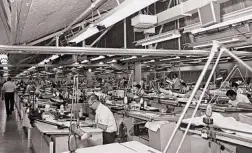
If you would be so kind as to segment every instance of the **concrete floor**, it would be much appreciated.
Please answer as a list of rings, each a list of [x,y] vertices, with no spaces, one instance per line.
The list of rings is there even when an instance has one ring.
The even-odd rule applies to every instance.
[[[32,153],[32,151],[29,144],[27,139],[27,135],[24,132],[23,127],[22,129],[20,118],[16,110],[14,112],[11,116],[7,118],[6,115],[4,102],[0,101],[0,153]]]

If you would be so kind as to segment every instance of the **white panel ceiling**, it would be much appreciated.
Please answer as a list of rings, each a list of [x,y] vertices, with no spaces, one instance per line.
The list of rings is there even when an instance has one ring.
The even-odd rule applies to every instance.
[[[68,25],[90,6],[91,2],[90,0],[33,0],[26,20],[25,23],[24,29],[21,38],[21,43],[28,42],[32,41],[49,34],[59,30],[67,26]]]
[[[2,20],[0,16],[0,44],[3,45],[10,43],[9,42],[9,40],[7,35],[7,31],[5,29],[4,22],[3,24]]]

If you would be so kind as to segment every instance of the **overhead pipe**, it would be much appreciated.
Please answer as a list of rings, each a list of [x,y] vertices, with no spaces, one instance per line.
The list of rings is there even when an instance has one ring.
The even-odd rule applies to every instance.
[[[95,55],[127,55],[134,56],[132,55],[139,56],[146,55],[155,56],[159,56],[178,55],[184,55],[182,56],[191,55],[203,55],[207,56],[209,53],[209,51],[199,50],[174,50],[154,49],[135,49],[115,48],[102,48],[82,47],[63,47],[43,46],[18,46],[0,45],[0,53],[7,53],[11,54],[15,53],[22,54],[67,54],[72,55],[76,54]],[[251,55],[251,53],[247,52],[246,51],[246,55]]]

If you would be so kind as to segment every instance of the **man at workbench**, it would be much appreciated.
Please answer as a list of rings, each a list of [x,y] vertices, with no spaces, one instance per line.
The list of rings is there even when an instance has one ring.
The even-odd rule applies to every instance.
[[[111,112],[109,108],[101,103],[98,96],[94,94],[93,94],[88,97],[88,103],[91,109],[95,110],[95,122],[97,127],[103,130],[103,144],[107,144],[114,143],[116,137],[116,133],[117,129],[116,122],[112,112]]]
[[[237,106],[239,104],[246,103],[250,104],[248,103],[251,103],[247,97],[247,96],[237,93],[236,92],[232,90],[228,90],[226,94],[227,98],[228,96],[230,100],[229,99],[229,104],[231,104],[233,106]]]

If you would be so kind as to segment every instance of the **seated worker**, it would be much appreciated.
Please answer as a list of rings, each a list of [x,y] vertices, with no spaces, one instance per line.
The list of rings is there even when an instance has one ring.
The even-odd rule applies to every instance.
[[[137,96],[141,96],[145,95],[145,93],[141,86],[141,85],[138,84],[134,87],[136,87],[136,94]]]
[[[239,89],[239,85],[235,82],[233,82],[231,86],[231,89],[237,93],[242,94],[243,94],[243,91],[240,87]]]
[[[107,144],[114,143],[116,137],[117,127],[115,119],[112,112],[111,112],[109,108],[101,103],[98,96],[94,94],[91,94],[88,98],[88,103],[91,109],[95,110],[95,122],[98,128],[102,129],[103,131],[103,144]]]
[[[232,90],[228,90],[226,94],[227,98],[228,96],[230,100],[229,99],[229,104],[233,105],[231,106],[236,106],[241,103],[251,103],[248,98],[248,97],[239,93],[236,93],[236,92]]]
[[[176,90],[180,90],[181,81],[182,82],[184,81],[179,78],[178,77],[178,76],[175,72],[173,75],[173,79],[171,80],[167,79],[169,80],[165,80],[172,85],[172,89]]]
[[[183,93],[187,93],[189,90],[189,86],[186,86],[188,85],[184,82],[182,82],[181,85],[181,92]]]

